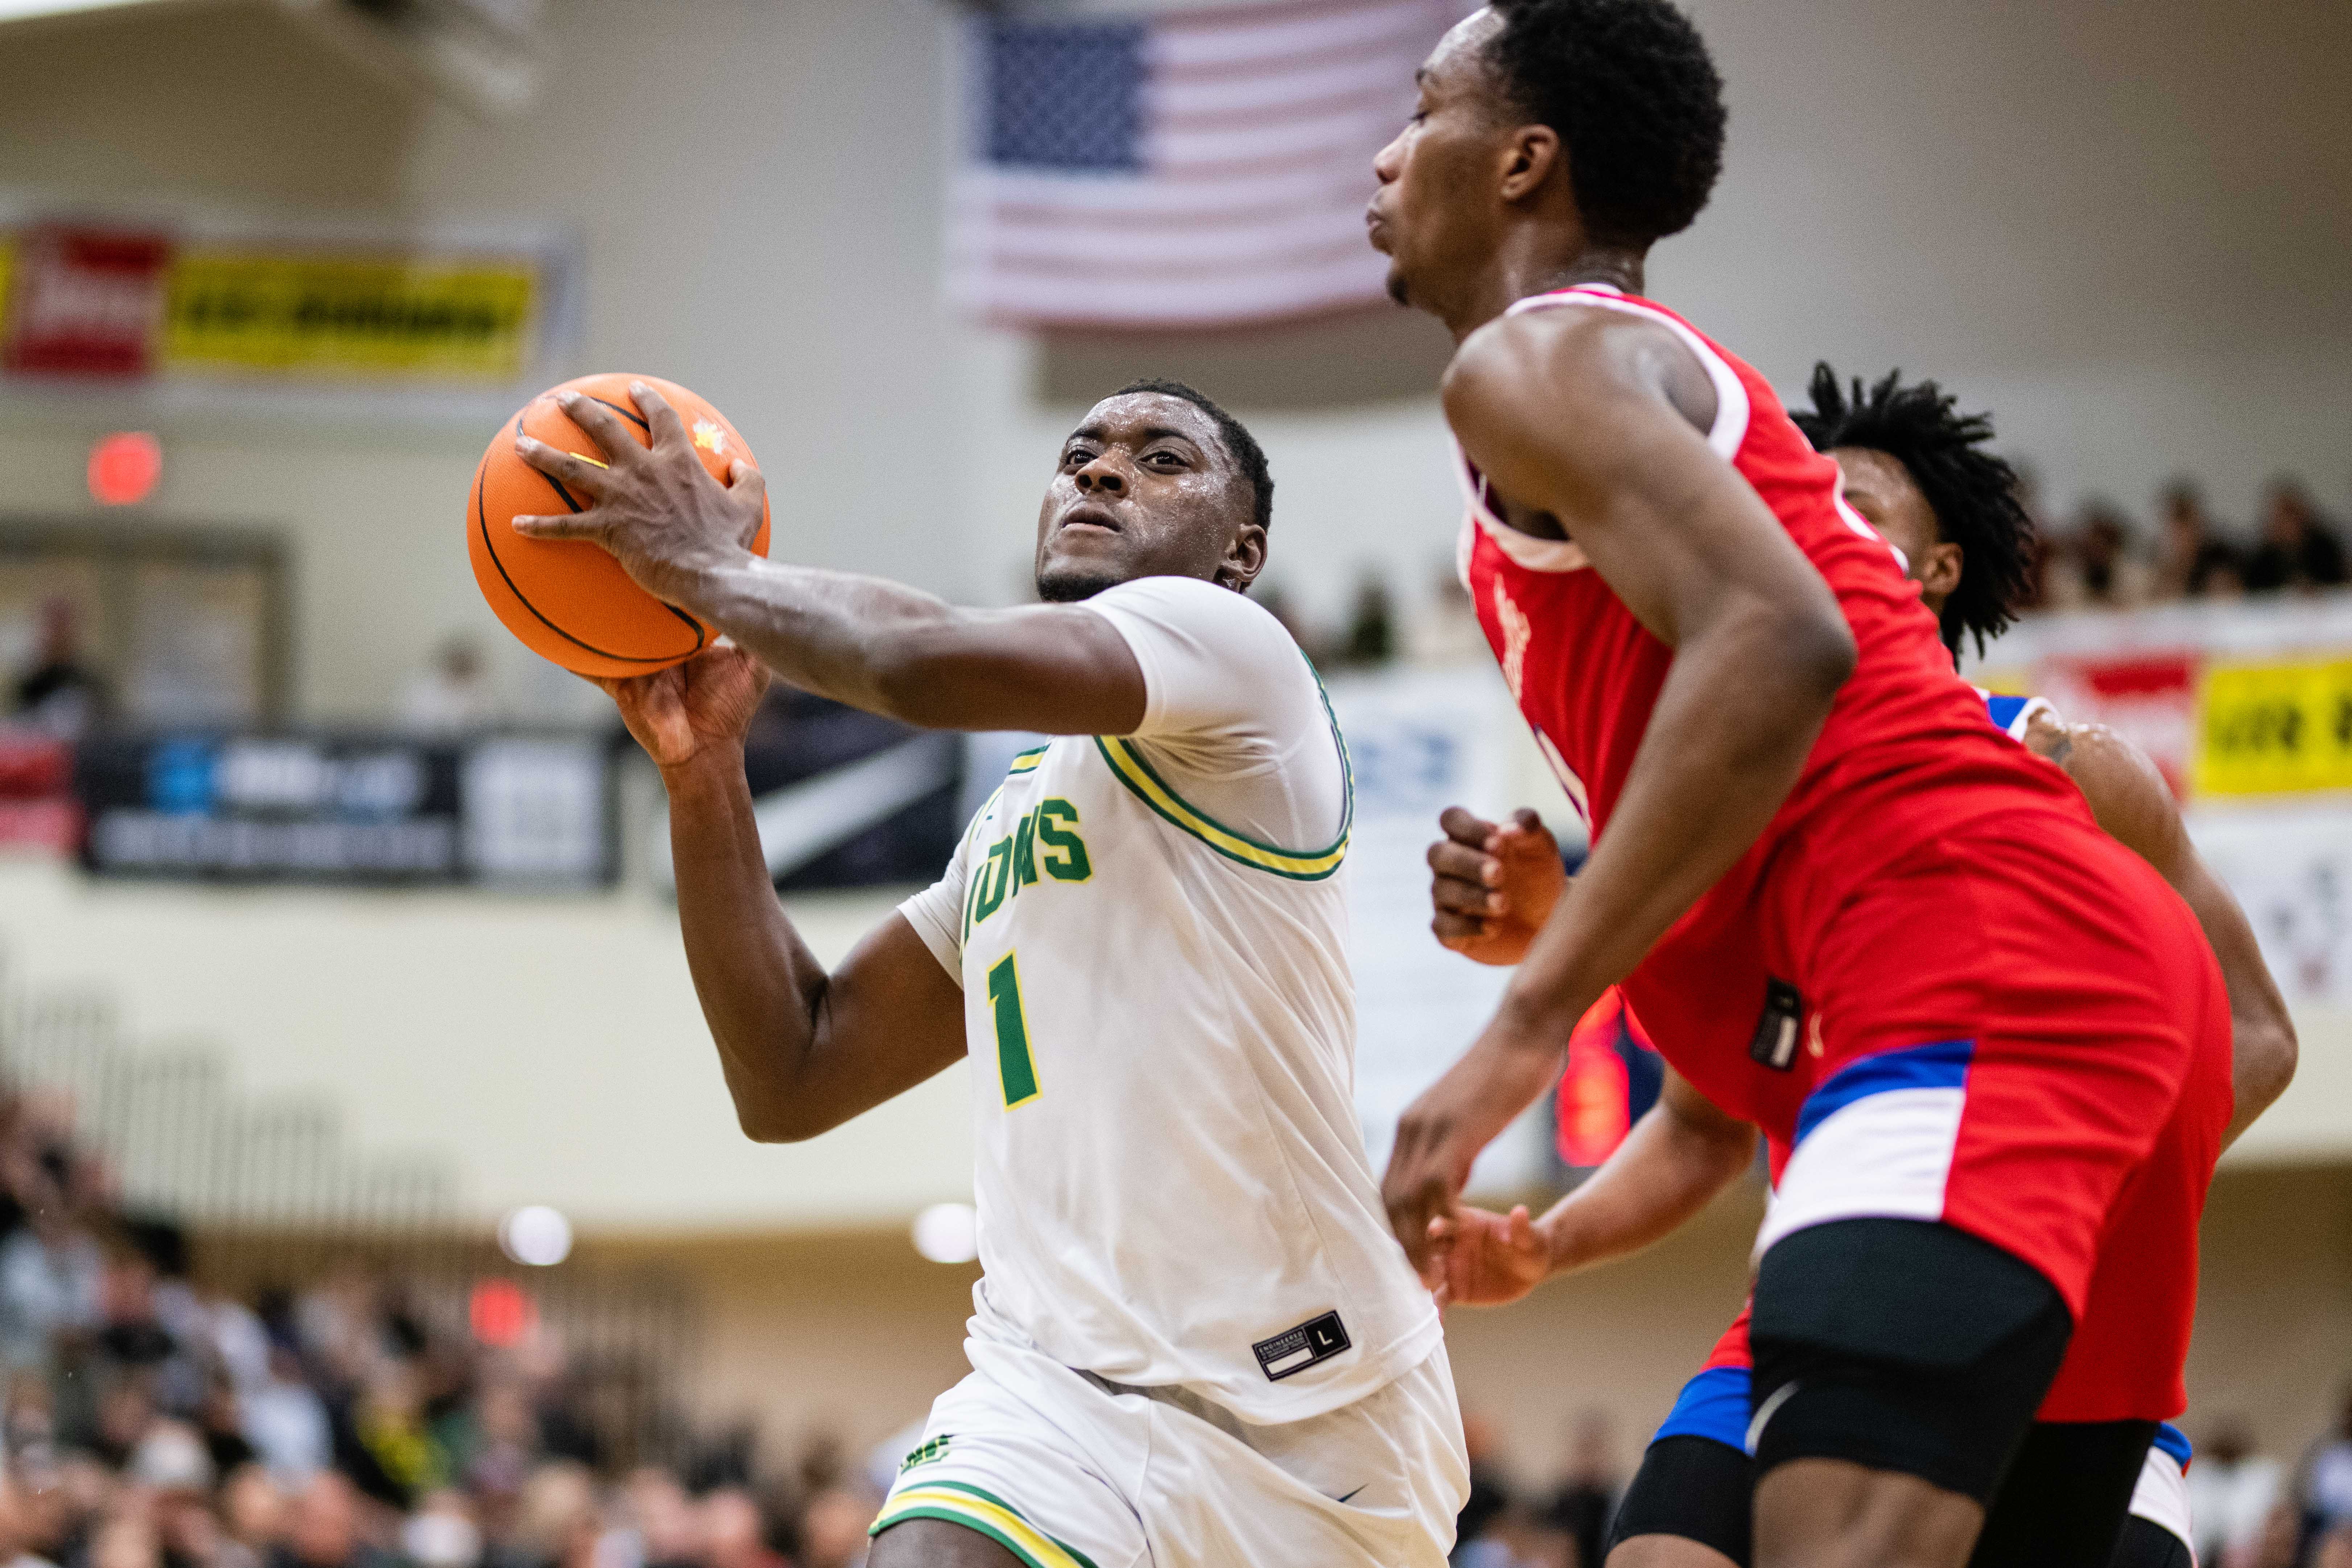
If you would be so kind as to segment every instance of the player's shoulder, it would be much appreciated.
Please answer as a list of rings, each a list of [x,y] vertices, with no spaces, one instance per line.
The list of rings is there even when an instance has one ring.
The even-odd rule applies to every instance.
[[[1622,297],[1611,295],[1560,307],[1510,311],[1474,331],[1458,348],[1441,382],[1441,399],[1458,434],[1468,430],[1504,439],[1533,439],[1556,455],[1590,447],[1596,458],[1614,454],[1620,437],[1604,417],[1612,410],[1663,401],[1696,419],[1717,399],[1712,373],[1691,330],[1645,308],[1628,308]]]
[[[1086,601],[1088,607],[1108,613],[1115,619],[1129,616],[1169,629],[1190,632],[1204,637],[1241,637],[1247,647],[1273,647],[1297,656],[1297,643],[1278,618],[1239,591],[1197,578],[1170,575],[1139,577],[1113,586]]]

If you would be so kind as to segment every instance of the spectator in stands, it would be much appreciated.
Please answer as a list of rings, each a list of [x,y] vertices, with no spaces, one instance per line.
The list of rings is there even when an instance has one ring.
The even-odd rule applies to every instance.
[[[100,1321],[104,1261],[98,1246],[68,1209],[65,1193],[69,1173],[49,1163],[53,1153],[59,1162],[68,1157],[48,1150],[36,1156],[43,1175],[56,1177],[57,1196],[46,1202],[37,1198],[26,1213],[25,1224],[0,1244],[0,1362],[16,1368],[39,1366],[47,1360],[55,1336],[96,1330]]]
[[[222,1489],[223,1538],[215,1568],[263,1568],[281,1541],[288,1510],[284,1496],[266,1467],[250,1461],[231,1472]]]
[[[275,1548],[271,1559],[272,1568],[396,1568],[396,1560],[364,1539],[362,1527],[363,1497],[347,1478],[333,1469],[318,1472],[292,1499],[284,1540]]]
[[[699,1510],[702,1542],[701,1568],[793,1568],[769,1542],[768,1521],[759,1502],[747,1489],[723,1486],[706,1497]]]
[[[490,1558],[499,1568],[595,1568],[601,1529],[593,1479],[587,1468],[574,1461],[558,1461],[540,1466],[523,1486],[512,1531]]]
[[[2348,581],[2345,547],[2336,530],[2323,518],[2306,489],[2292,479],[2282,479],[2272,485],[2267,500],[2261,542],[2247,559],[2243,573],[2246,588],[2253,592],[2336,587]]]
[[[462,1490],[442,1488],[427,1495],[402,1526],[401,1550],[415,1568],[477,1568],[483,1557],[484,1544],[472,1501]]]
[[[2300,1502],[2304,1510],[2321,1532],[2352,1525],[2352,1392],[2347,1393],[2335,1431],[2315,1447],[2304,1466]]]
[[[2145,602],[2148,592],[2148,573],[2144,563],[2134,558],[2129,550],[2131,532],[2127,518],[2110,502],[2096,499],[2084,507],[2070,542],[2070,552],[2084,604],[2101,607],[2124,607]]]
[[[332,1453],[331,1425],[324,1401],[306,1379],[300,1357],[290,1344],[273,1344],[264,1382],[243,1394],[241,1435],[249,1442],[280,1487],[298,1489],[330,1463]]]
[[[1580,1563],[1601,1564],[1623,1479],[1617,1467],[1612,1426],[1607,1413],[1597,1408],[1585,1411],[1578,1417],[1571,1435],[1568,1467],[1545,1511],[1549,1522],[1575,1542]]]
[[[2240,585],[2241,573],[2237,551],[2222,537],[2210,517],[2198,485],[2182,479],[2167,487],[2161,500],[2161,528],[2150,591],[2152,600],[2168,601],[2210,596],[2227,596]]]
[[[2199,1446],[2188,1477],[2197,1556],[2201,1563],[2221,1565],[2230,1553],[2250,1551],[2258,1542],[2268,1517],[2278,1500],[2282,1468],[2276,1461],[2256,1454],[2243,1422],[2231,1418],[2215,1424]]]
[[[1385,580],[1375,574],[1367,574],[1359,584],[1355,602],[1339,651],[1339,662],[1355,667],[1376,668],[1391,662],[1396,655],[1398,639],[1393,605]]]
[[[43,604],[36,661],[16,678],[14,691],[16,721],[65,741],[78,741],[100,724],[108,710],[107,690],[100,677],[83,660],[79,648],[77,611],[71,601],[58,596]]]
[[[699,1514],[674,1473],[660,1466],[641,1466],[630,1475],[622,1492],[621,1510],[635,1538],[634,1558],[639,1568],[689,1568],[701,1555],[701,1529]]]
[[[800,1524],[797,1568],[856,1568],[866,1560],[867,1542],[866,1530],[877,1511],[879,1500],[867,1494],[838,1486],[817,1493],[803,1509]]]
[[[0,1568],[58,1568],[36,1550],[37,1518],[22,1482],[12,1477],[0,1475]]]
[[[87,1568],[164,1568],[161,1541],[152,1521],[142,1510],[123,1507],[107,1515],[95,1528],[87,1549]]]
[[[410,1361],[387,1359],[373,1369],[351,1412],[349,1436],[361,1452],[341,1455],[343,1465],[365,1492],[394,1507],[406,1508],[425,1492],[444,1485],[448,1477],[448,1459],[424,1420],[418,1372]]]

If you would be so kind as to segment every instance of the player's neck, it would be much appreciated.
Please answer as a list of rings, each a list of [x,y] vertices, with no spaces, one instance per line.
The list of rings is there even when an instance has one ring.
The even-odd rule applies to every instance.
[[[1446,322],[1458,342],[1502,314],[1521,299],[1582,284],[1605,284],[1637,296],[1644,291],[1646,251],[1587,243],[1580,237],[1575,244],[1562,247],[1557,236],[1529,227],[1509,237],[1497,249],[1484,275],[1466,294],[1460,309],[1446,313]]]

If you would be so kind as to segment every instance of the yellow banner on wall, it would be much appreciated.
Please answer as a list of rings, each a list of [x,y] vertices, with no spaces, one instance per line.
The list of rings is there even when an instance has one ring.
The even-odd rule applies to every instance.
[[[531,363],[541,283],[538,266],[527,258],[462,260],[406,256],[214,250],[193,245],[175,255],[169,269],[160,366],[166,371],[403,382],[509,384],[520,377]]]
[[[2200,708],[2194,775],[2195,792],[2201,795],[2244,795],[2352,789],[2352,658],[2338,658],[2292,662],[2212,662],[2205,668]]]
[[[0,343],[5,343],[8,337],[8,319],[12,305],[14,279],[17,243],[13,236],[0,233]]]

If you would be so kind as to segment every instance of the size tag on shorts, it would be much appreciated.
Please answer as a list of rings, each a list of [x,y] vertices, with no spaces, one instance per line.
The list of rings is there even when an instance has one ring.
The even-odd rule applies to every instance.
[[[1802,1006],[1800,994],[1794,986],[1776,979],[1768,980],[1765,1005],[1750,1043],[1750,1056],[1755,1061],[1779,1072],[1791,1070],[1798,1050]]]
[[[1333,1311],[1255,1343],[1252,1349],[1269,1381],[1277,1381],[1328,1360],[1350,1349],[1351,1342],[1338,1313]]]

